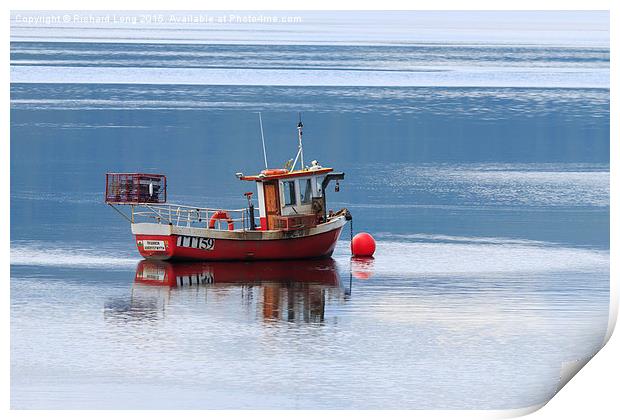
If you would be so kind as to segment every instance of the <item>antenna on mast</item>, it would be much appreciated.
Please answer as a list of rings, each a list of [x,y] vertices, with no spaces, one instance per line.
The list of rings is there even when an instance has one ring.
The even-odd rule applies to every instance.
[[[263,151],[264,157],[265,169],[268,169],[267,157],[265,143],[263,129],[261,112],[258,112],[261,135]]]
[[[305,168],[304,167],[303,146],[302,142],[302,138],[303,132],[302,133],[303,124],[301,120],[301,112],[299,112],[298,115],[299,117],[299,121],[297,126],[298,132],[299,146],[299,151],[301,159],[301,169]]]
[[[302,139],[303,131],[302,133],[303,124],[301,120],[301,114],[299,111],[299,121],[297,126],[298,134],[298,152],[289,172],[291,172],[294,170],[298,160],[301,156],[300,166],[301,171],[302,170],[304,169],[303,148]]]

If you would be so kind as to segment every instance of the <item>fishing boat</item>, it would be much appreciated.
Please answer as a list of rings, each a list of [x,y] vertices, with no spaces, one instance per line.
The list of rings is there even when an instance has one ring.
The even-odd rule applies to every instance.
[[[167,178],[164,174],[141,173],[106,173],[105,202],[129,221],[139,253],[146,259],[159,260],[222,261],[306,259],[331,256],[344,226],[352,219],[350,212],[344,208],[334,212],[327,208],[326,194],[329,184],[335,180],[335,191],[339,191],[339,181],[344,179],[344,173],[321,165],[315,160],[308,166],[304,165],[301,117],[297,126],[298,148],[296,157],[283,168],[268,168],[261,118],[259,113],[265,165],[265,169],[255,175],[235,174],[239,181],[255,182],[259,209],[254,208],[253,199],[254,192],[243,193],[248,206],[237,209],[224,209],[172,204],[167,202]],[[255,215],[257,209],[259,215],[257,222]]]

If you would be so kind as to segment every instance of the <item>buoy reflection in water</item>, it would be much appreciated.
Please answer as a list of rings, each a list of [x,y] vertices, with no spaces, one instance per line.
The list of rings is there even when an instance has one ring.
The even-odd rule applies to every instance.
[[[351,272],[352,276],[359,280],[367,280],[371,278],[374,273],[374,257],[351,257]]]

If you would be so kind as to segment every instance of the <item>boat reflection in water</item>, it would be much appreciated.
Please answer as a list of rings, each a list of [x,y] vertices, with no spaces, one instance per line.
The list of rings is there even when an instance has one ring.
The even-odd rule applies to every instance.
[[[204,310],[206,303],[210,314],[217,317],[238,315],[240,302],[242,308],[255,308],[255,311],[241,311],[245,313],[253,313],[260,319],[267,321],[279,321],[321,323],[325,321],[325,308],[328,301],[338,302],[346,295],[341,283],[335,261],[331,258],[319,260],[252,262],[172,262],[145,260],[138,262],[130,303],[114,305],[121,310],[123,318],[152,318],[155,307],[159,317],[177,309],[182,304],[187,308]]]

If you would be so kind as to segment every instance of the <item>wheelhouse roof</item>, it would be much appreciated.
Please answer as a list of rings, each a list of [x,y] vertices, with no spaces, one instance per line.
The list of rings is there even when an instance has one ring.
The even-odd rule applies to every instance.
[[[245,181],[254,181],[259,182],[271,180],[277,180],[319,175],[326,174],[333,171],[333,168],[325,168],[315,169],[308,168],[301,170],[297,170],[284,173],[273,174],[271,175],[262,174],[245,176],[242,176],[238,179]]]

